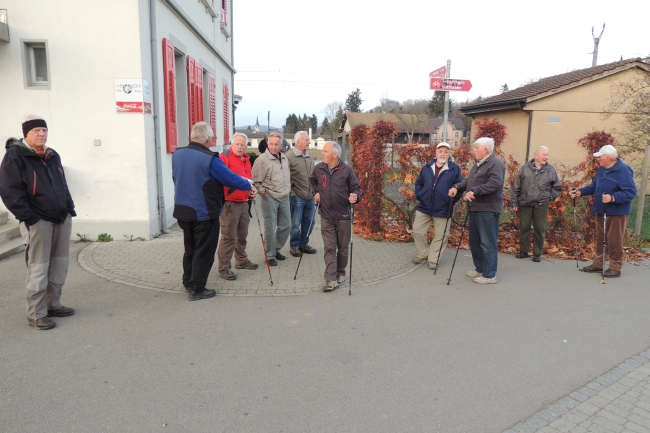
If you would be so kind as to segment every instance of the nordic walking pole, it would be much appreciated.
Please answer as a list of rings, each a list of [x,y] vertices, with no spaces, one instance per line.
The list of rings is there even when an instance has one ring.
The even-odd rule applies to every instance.
[[[605,278],[604,275],[605,269],[606,251],[607,243],[606,220],[607,216],[606,209],[607,211],[607,206],[604,202],[603,204],[604,208],[603,221],[603,251],[602,262],[601,279],[600,283],[602,284],[606,284]]]
[[[312,228],[315,222],[316,216],[318,209],[320,203],[316,203],[316,205],[312,219],[309,229],[308,234],[311,233]],[[299,269],[306,245],[302,245],[301,252],[299,260],[294,277],[294,280],[296,280],[297,274]]]
[[[443,242],[447,242],[445,236],[447,232],[448,225],[452,214],[453,204],[453,198],[450,198],[448,216],[443,234],[443,239],[442,237],[441,243],[439,247],[439,253],[436,262],[436,266],[434,270],[434,275],[436,275],[438,267],[440,257],[442,249],[443,249]]]
[[[270,285],[273,286],[273,282],[271,273],[270,268],[268,256],[266,251],[265,244],[258,213],[255,205],[253,203],[253,208],[255,209],[255,213],[258,224],[259,229],[263,248],[267,267],[269,275],[270,281]]]
[[[352,275],[353,243],[353,236],[354,214],[354,204],[351,204],[350,208],[351,224],[351,229],[350,246],[349,250],[350,254],[350,263],[349,268],[350,266],[349,290],[349,296],[351,296],[352,288]]]
[[[576,267],[579,268],[578,259],[578,241],[577,232],[576,211],[576,197],[573,197],[573,216],[575,239],[574,251],[576,259]],[[577,189],[574,186],[573,190]]]
[[[458,244],[457,249],[450,274],[447,284],[448,285],[450,284],[452,273],[453,275],[453,269],[454,269],[457,257],[462,241],[462,240],[466,226],[468,221],[471,204],[472,203],[468,201],[467,209],[467,213],[465,219],[462,229]]]

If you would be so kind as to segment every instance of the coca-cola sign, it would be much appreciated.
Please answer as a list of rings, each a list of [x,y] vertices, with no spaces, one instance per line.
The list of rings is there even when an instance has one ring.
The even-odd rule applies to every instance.
[[[116,110],[120,113],[152,113],[151,94],[151,88],[149,84],[146,80],[136,79],[115,79],[115,88]]]

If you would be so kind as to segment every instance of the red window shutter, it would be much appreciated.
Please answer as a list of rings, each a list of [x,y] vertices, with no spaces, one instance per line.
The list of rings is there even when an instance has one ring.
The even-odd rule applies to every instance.
[[[210,113],[209,122],[213,130],[214,135],[216,136],[216,83],[215,76],[209,73],[208,75],[209,97],[209,107]]]
[[[163,62],[164,84],[164,97],[165,111],[166,131],[167,153],[173,153],[178,146],[178,131],[176,107],[175,69],[175,61],[174,46],[172,42],[163,38]]]
[[[227,10],[228,0],[222,0],[222,17],[221,21],[225,28],[226,26],[227,28]]]
[[[196,61],[195,75],[196,91],[195,97],[196,111],[196,121],[204,121],[204,110],[203,87],[203,69],[201,65]]]
[[[223,98],[224,120],[224,145],[229,144],[229,127],[230,129],[229,120],[229,88],[227,84],[223,84]]]
[[[191,57],[187,55],[187,63],[188,85],[188,108],[189,130],[191,131],[193,126],[197,122],[196,117],[196,100],[195,96],[196,92],[195,75],[195,60]]]

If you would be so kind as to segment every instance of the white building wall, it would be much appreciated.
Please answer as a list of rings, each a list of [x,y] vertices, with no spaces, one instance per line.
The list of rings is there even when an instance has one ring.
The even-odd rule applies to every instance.
[[[11,136],[21,136],[20,120],[27,114],[39,114],[47,120],[50,131],[48,144],[61,154],[71,192],[79,216],[73,219],[73,233],[84,233],[92,240],[105,231],[117,240],[126,235],[148,239],[160,231],[154,119],[152,114],[117,113],[115,106],[114,78],[144,79],[153,84],[148,0],[133,2],[101,0],[96,1],[70,0],[63,2],[45,2],[37,0],[5,0],[2,6],[8,9],[11,43],[0,42],[0,86],[3,96],[0,100],[0,139],[2,143]],[[224,144],[222,82],[228,82],[232,98],[232,42],[222,34],[220,22],[220,1],[214,18],[202,2],[194,0],[155,0],[156,30],[158,106],[153,108],[158,118],[163,187],[168,226],[176,221],[172,218],[174,190],[171,175],[171,155],[166,152],[165,120],[162,63],[162,38],[174,38],[184,44],[188,55],[196,59],[215,76],[217,87],[217,136],[219,144]],[[34,90],[24,88],[20,39],[47,39],[51,86],[49,90]],[[207,46],[196,34],[201,34],[214,48]],[[193,32],[181,16],[197,27]],[[226,60],[221,62],[215,54],[215,50]],[[101,140],[101,146],[94,146],[95,139]],[[185,145],[187,140],[180,140],[178,145]]]

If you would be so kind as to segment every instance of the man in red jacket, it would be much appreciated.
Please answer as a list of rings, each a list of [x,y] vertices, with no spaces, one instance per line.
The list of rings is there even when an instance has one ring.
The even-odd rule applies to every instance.
[[[236,269],[243,269],[256,270],[258,266],[249,260],[245,251],[250,219],[249,191],[237,190],[225,187],[225,204],[220,218],[221,230],[221,241],[218,248],[219,275],[226,280],[236,280],[236,275],[231,270],[231,261],[234,250],[236,263]],[[246,153],[248,138],[244,133],[235,133],[230,148],[221,154],[220,157],[228,168],[235,173],[247,179],[252,179],[250,157]]]

